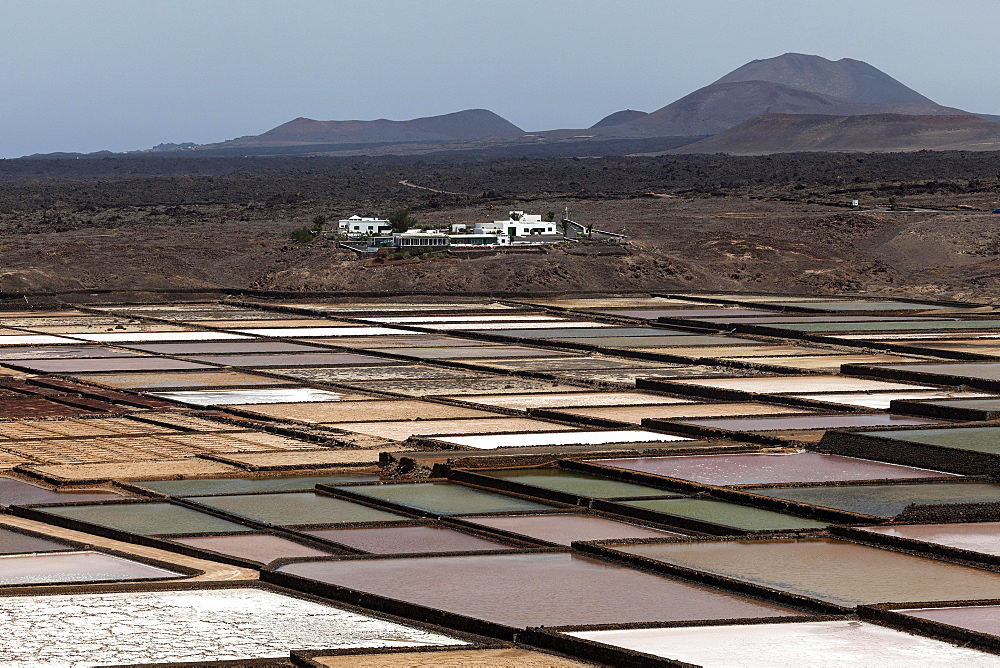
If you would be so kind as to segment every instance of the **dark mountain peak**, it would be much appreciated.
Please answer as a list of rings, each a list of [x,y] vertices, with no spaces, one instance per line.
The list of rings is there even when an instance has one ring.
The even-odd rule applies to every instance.
[[[715,134],[738,124],[758,114],[771,113],[840,113],[841,101],[831,97],[780,84],[763,81],[739,81],[713,84],[697,90],[658,110],[623,125],[607,128],[606,132],[620,133],[634,131],[641,135],[688,136]]]
[[[615,112],[603,118],[589,129],[614,126],[619,125],[637,120],[648,115],[647,112],[638,111],[636,110],[627,109]]]
[[[838,98],[846,102],[867,103],[910,103],[931,101],[878,69],[862,61],[846,58],[834,62],[820,56],[796,53],[787,53],[773,58],[751,61],[717,80],[715,84],[748,81],[766,81]]]
[[[516,137],[524,134],[523,130],[490,110],[484,109],[470,109],[442,115],[414,119],[406,122],[414,127],[426,132],[437,133],[455,139],[474,139],[490,137]]]
[[[311,144],[346,144],[466,141],[493,138],[514,138],[525,134],[522,130],[493,112],[485,109],[471,109],[442,115],[399,121],[385,119],[369,120],[321,121],[303,117],[299,117],[280,125],[257,136],[244,137],[211,147],[240,146],[303,146]]]

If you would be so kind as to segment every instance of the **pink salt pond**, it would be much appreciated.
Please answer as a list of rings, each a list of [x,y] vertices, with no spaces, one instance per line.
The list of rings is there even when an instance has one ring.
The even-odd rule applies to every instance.
[[[384,554],[426,553],[478,551],[510,550],[515,548],[506,544],[443,527],[433,526],[399,526],[393,527],[347,528],[318,529],[301,531],[304,533],[368,553]]]
[[[973,523],[906,525],[867,527],[862,529],[871,533],[937,545],[995,556],[1000,556],[1000,522],[980,522]]]
[[[327,556],[332,552],[311,547],[279,536],[261,534],[237,535],[177,537],[169,539],[174,542],[209,551],[262,563],[268,563],[280,558]]]
[[[331,584],[512,627],[633,623],[637,622],[786,616],[801,615],[795,610],[684,581],[570,553],[529,553],[357,559],[292,563],[278,568],[278,572]]]
[[[823,482],[938,478],[954,474],[836,455],[810,452],[797,452],[786,454],[756,453],[651,457],[640,458],[589,460],[593,464],[719,486],[811,482]]]
[[[984,606],[950,607],[898,610],[896,611],[908,616],[940,623],[994,636],[1000,635],[1000,606],[994,605]]]

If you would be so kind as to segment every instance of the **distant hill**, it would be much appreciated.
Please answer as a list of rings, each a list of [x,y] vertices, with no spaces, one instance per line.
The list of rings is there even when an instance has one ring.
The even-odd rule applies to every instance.
[[[1000,124],[972,115],[919,115],[885,114],[845,116],[790,114],[763,114],[716,135],[674,150],[668,153],[725,153],[735,155],[752,155],[791,152],[830,151],[906,151],[930,149],[938,150],[951,149],[990,151],[1000,150]]]
[[[490,138],[513,138],[523,135],[524,131],[491,111],[483,109],[473,109],[443,115],[400,121],[381,119],[370,121],[321,121],[300,117],[276,127],[260,135],[247,137],[201,147],[214,149],[237,146],[257,147],[296,146],[312,144],[346,144],[420,142],[444,142],[478,140]]]
[[[727,74],[713,83],[718,84],[752,81],[766,81],[836,98],[846,102],[863,103],[931,103],[930,99],[911,89],[868,63],[847,58],[834,61],[818,56],[795,53],[788,53],[772,58],[752,61]]]
[[[475,159],[520,156],[547,157],[655,153],[685,147],[698,150],[750,153],[791,150],[857,150],[863,151],[906,150],[950,145],[949,135],[962,145],[977,146],[975,138],[984,132],[982,146],[992,146],[991,129],[979,122],[996,124],[1000,116],[972,115],[953,107],[942,106],[867,63],[847,58],[834,61],[815,55],[790,53],[749,63],[651,113],[627,109],[610,114],[587,129],[553,129],[528,133],[489,110],[475,109],[409,120],[317,120],[300,117],[258,135],[210,144],[165,144],[140,152],[163,158],[181,153],[195,157],[318,155],[332,156],[465,155]],[[88,154],[53,154],[30,156],[40,159],[63,157],[104,157],[108,152]],[[820,116],[797,123],[782,118],[789,115]],[[920,122],[918,117],[952,117],[939,123]],[[853,125],[844,120],[852,117],[867,117]]]
[[[937,104],[864,62],[848,59],[833,61],[817,56],[792,53],[765,60],[754,61],[654,112],[629,122],[601,129],[604,134],[646,136],[693,136],[722,132],[760,114],[822,114],[844,116],[892,113],[911,115],[949,115],[966,113],[961,110]]]
[[[605,117],[589,128],[592,129],[619,125],[643,118],[649,113],[635,110],[626,109],[611,114]]]

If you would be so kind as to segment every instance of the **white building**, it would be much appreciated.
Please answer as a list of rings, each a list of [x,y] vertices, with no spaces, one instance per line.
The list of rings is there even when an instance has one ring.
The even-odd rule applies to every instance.
[[[522,211],[511,211],[507,220],[497,221],[490,223],[476,223],[475,232],[479,234],[496,233],[503,233],[511,237],[520,237],[536,235],[554,235],[559,234],[556,223],[552,221],[543,221],[541,215],[526,214]]]
[[[349,236],[370,236],[390,233],[392,230],[392,224],[387,220],[369,217],[362,217],[355,215],[347,219],[340,220],[338,223],[338,231]]]
[[[428,230],[410,229],[403,233],[396,233],[392,235],[395,246],[400,248],[415,247],[444,247],[449,245],[449,235],[443,232]]]

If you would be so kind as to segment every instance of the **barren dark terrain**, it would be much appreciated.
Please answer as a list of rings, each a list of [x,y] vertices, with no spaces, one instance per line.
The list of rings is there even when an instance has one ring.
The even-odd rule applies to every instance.
[[[689,290],[761,290],[791,292],[848,292],[992,299],[1000,282],[1000,215],[987,213],[1000,205],[1000,155],[993,153],[919,153],[878,155],[798,154],[764,157],[692,156],[498,161],[466,163],[314,158],[228,159],[123,158],[0,162],[0,290],[8,298],[45,292],[143,289],[407,292],[519,292]],[[311,243],[292,243],[288,233],[322,214],[332,221],[354,214],[385,214],[395,206],[407,206],[422,224],[494,220],[513,208],[538,213],[569,211],[572,220],[630,237],[619,249],[598,238],[524,253],[380,261],[361,259],[324,236]],[[861,200],[858,210],[848,207],[851,199]]]

